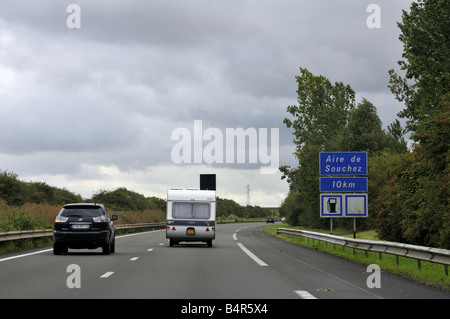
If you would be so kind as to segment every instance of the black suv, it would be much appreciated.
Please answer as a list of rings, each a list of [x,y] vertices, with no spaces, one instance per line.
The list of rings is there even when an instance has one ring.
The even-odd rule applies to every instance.
[[[53,252],[58,255],[62,253],[67,253],[69,248],[77,249],[82,248],[95,249],[101,247],[104,254],[115,253],[115,228],[112,221],[117,219],[116,214],[111,217],[103,204],[81,203],[65,204],[55,219],[54,230],[54,239]]]

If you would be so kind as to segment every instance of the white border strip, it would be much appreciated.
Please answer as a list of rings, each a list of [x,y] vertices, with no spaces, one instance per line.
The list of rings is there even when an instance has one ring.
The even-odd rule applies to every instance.
[[[237,243],[238,246],[251,258],[259,265],[262,266],[268,266],[268,264],[267,264],[260,259],[256,256],[243,245],[241,243]]]
[[[14,256],[8,257],[1,259],[0,258],[0,262],[1,262],[5,261],[19,258],[42,253],[50,251],[54,250],[53,249],[52,247],[51,249],[47,249],[34,252],[30,253],[23,254]]]

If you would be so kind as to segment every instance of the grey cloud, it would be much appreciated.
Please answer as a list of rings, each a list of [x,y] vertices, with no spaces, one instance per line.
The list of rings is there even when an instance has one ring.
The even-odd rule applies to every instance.
[[[223,130],[228,127],[280,128],[280,162],[295,165],[291,132],[282,122],[287,115],[285,107],[296,103],[296,76],[301,65],[312,72],[351,85],[360,96],[368,97],[378,108],[383,122],[391,121],[400,109],[389,96],[387,70],[394,67],[401,56],[401,45],[395,23],[401,19],[401,9],[408,9],[411,1],[377,1],[381,8],[382,29],[369,30],[365,23],[367,16],[366,7],[373,2],[348,0],[336,1],[271,0],[245,1],[168,0],[96,1],[78,0],[81,10],[81,29],[69,29],[66,25],[66,7],[74,1],[0,0],[0,168],[33,176],[64,174],[83,181],[90,175],[102,180],[102,173],[97,175],[99,166],[116,167],[121,171],[146,171],[158,165],[172,165],[170,154],[174,142],[170,140],[171,131],[178,127],[191,128],[194,120],[199,119],[207,126]],[[251,166],[225,166],[231,170]]]

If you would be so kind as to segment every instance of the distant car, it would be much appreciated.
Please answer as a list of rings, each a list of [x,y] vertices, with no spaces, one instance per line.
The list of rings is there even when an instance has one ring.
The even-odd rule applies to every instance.
[[[103,204],[83,203],[65,204],[55,219],[54,228],[54,237],[53,252],[57,255],[68,252],[68,248],[79,249],[84,248],[91,249],[102,248],[103,254],[115,253],[115,228],[112,221],[117,219],[116,214],[111,217]]]
[[[268,217],[266,221],[266,223],[274,223],[275,221],[273,217]]]

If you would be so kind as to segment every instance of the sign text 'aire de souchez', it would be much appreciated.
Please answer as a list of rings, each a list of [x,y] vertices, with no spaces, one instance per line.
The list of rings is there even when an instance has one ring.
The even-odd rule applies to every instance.
[[[320,175],[367,175],[367,152],[321,152],[320,155]]]

